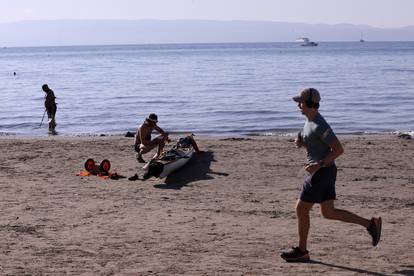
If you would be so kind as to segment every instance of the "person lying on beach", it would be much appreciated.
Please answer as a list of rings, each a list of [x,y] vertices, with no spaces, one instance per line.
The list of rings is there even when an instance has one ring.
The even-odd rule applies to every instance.
[[[205,151],[200,150],[193,136],[194,136],[194,133],[183,138],[181,138],[177,141],[176,146],[178,148],[183,148],[187,147],[191,145],[194,149],[196,153],[202,153]]]
[[[320,99],[320,94],[315,88],[307,88],[301,92],[299,96],[293,97],[294,101],[298,102],[298,107],[301,112],[307,119],[302,131],[295,140],[296,147],[306,147],[307,155],[306,175],[300,196],[297,202],[296,209],[298,224],[299,246],[281,254],[281,257],[288,262],[304,262],[310,259],[307,247],[307,241],[310,225],[310,218],[309,213],[313,205],[316,203],[320,204],[320,209],[323,216],[328,219],[337,220],[349,223],[358,224],[366,228],[372,239],[372,245],[376,246],[380,240],[381,232],[381,217],[377,218],[373,217],[369,220],[348,211],[335,208],[334,201],[336,198],[335,185],[337,170],[334,160],[344,152],[343,147],[329,125],[318,111]]]
[[[42,90],[46,93],[45,97],[45,101],[44,105],[46,109],[48,117],[48,119],[49,133],[54,134],[56,134],[55,128],[57,124],[56,123],[55,117],[57,109],[57,106],[55,100],[56,98],[53,91],[49,88],[47,84],[42,85]]]
[[[166,142],[168,139],[168,133],[158,126],[157,127],[158,119],[156,114],[152,113],[145,119],[144,123],[139,126],[136,132],[134,148],[137,153],[137,161],[140,163],[147,163],[142,157],[142,155],[149,152],[156,147],[158,147],[157,152],[152,159],[158,158],[162,152]],[[151,135],[154,130],[161,134],[153,139],[151,139]]]

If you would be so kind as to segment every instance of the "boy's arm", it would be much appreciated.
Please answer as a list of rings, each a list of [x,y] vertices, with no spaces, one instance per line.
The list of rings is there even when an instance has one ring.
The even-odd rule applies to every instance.
[[[337,158],[344,153],[344,150],[341,143],[340,143],[339,139],[335,139],[330,145],[331,151],[324,159],[318,161],[318,165],[321,167],[323,167],[325,165],[330,164]]]
[[[165,131],[161,128],[159,126],[155,126],[154,129],[161,134],[165,134]]]
[[[138,144],[138,142],[140,138],[140,127],[138,127],[136,132],[135,135],[135,144]]]

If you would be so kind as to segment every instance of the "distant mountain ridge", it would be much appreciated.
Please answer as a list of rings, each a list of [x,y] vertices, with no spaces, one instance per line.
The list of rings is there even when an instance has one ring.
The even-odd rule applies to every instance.
[[[359,41],[361,34],[366,41],[414,41],[414,26],[410,26],[398,28],[377,28],[366,25],[338,24],[333,25],[278,22],[268,21],[225,21],[203,20],[149,20],[52,20],[22,21],[10,23],[0,23],[0,47],[29,46],[94,45],[121,44],[151,44],[174,43],[218,43],[241,42],[293,42],[298,37],[308,37],[315,41]]]

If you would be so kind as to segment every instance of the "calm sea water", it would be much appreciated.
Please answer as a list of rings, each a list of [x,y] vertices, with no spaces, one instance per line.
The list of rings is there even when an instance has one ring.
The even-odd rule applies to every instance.
[[[58,104],[57,129],[62,135],[93,134],[123,134],[127,131],[134,131],[149,113],[154,112],[159,115],[160,126],[171,132],[190,132],[213,135],[280,134],[295,132],[303,126],[304,119],[290,98],[306,87],[315,87],[321,92],[322,98],[320,111],[337,133],[382,133],[396,131],[414,131],[414,42],[389,42],[337,43],[322,43],[317,47],[302,47],[294,43],[220,44],[154,45],[15,48],[0,48],[0,92],[2,99],[0,110],[0,134],[31,135],[46,135],[47,127],[38,128],[44,110],[42,84],[47,83],[55,92]]]

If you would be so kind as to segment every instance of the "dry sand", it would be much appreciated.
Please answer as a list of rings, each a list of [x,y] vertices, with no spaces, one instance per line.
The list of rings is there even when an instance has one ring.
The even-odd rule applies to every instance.
[[[356,136],[352,137],[341,137],[346,153],[338,159],[337,207],[347,209],[368,218],[374,215],[383,216],[383,234],[379,247],[372,247],[370,238],[365,229],[357,225],[327,220],[321,217],[318,205],[312,210],[309,246],[312,262],[304,264],[288,264],[279,257],[280,252],[296,244],[297,239],[294,206],[302,180],[301,169],[305,159],[304,150],[295,149],[289,137],[235,139],[199,139],[200,147],[208,152],[196,156],[182,169],[164,180],[152,179],[147,181],[103,180],[96,176],[80,177],[75,174],[83,169],[83,161],[90,156],[99,161],[108,157],[112,163],[112,171],[128,177],[137,172],[142,175],[132,149],[133,138],[107,137],[68,138],[62,137],[36,138],[0,137],[0,194],[1,198],[0,235],[0,275],[282,275],[407,275],[414,275],[414,140],[406,140],[391,136]]]

